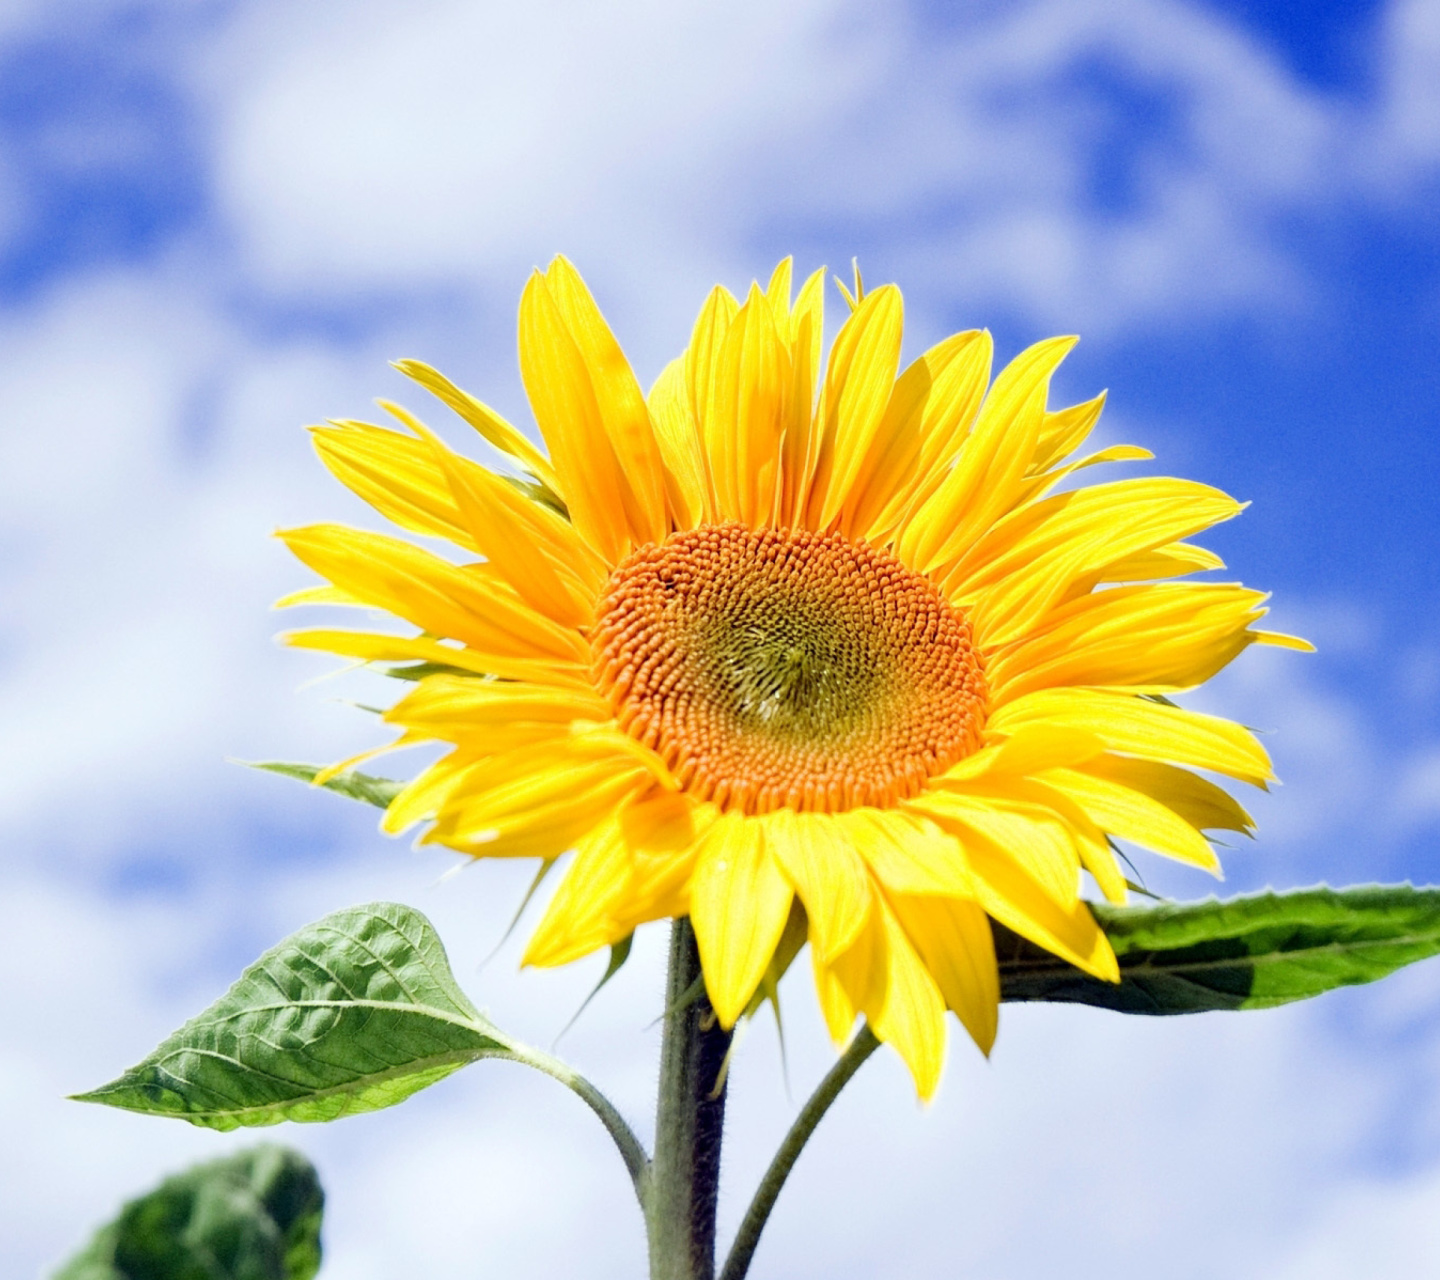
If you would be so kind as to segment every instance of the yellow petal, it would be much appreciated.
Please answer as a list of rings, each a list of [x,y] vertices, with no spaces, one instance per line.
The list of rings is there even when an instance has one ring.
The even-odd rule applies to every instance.
[[[689,883],[693,872],[699,840],[719,816],[714,806],[697,802],[683,792],[673,792],[654,787],[633,797],[619,812],[620,827],[632,857],[632,886],[625,902],[615,910],[617,922],[634,926],[649,920],[689,914]]]
[[[448,487],[425,444],[407,435],[362,422],[346,420],[311,428],[312,441],[319,457],[331,473],[388,519],[403,528],[427,536],[438,536],[477,551]]]
[[[584,356],[542,276],[537,270],[531,277],[522,296],[519,315],[519,348],[521,375],[535,418],[549,449],[564,498],[577,531],[612,566],[632,547],[630,516],[635,501],[609,435]]]
[[[577,845],[576,856],[550,901],[525,950],[521,965],[553,967],[581,958],[600,947],[615,943],[629,932],[617,928],[609,917],[609,907],[625,895],[631,876],[631,859],[616,822],[610,821],[589,832]]]
[[[943,829],[957,836],[967,855],[982,844],[1005,850],[1008,858],[1023,869],[1028,878],[1047,893],[1057,905],[1068,910],[1079,897],[1080,853],[1071,829],[1054,811],[1035,804],[997,798],[993,795],[931,790],[907,802],[906,807],[936,821]],[[970,894],[977,892],[971,884]]]
[[[1065,908],[1030,877],[1022,867],[1001,848],[983,839],[973,838],[966,845],[976,877],[976,902],[991,916],[1016,933],[1103,981],[1119,982],[1119,967],[1108,939],[1096,923],[1087,903],[1078,899]]]
[[[1101,583],[1120,583],[1159,580],[1200,572],[1223,569],[1225,562],[1208,549],[1184,542],[1177,542],[1124,557],[1105,565],[1071,587],[1071,595],[1082,594]]]
[[[1254,820],[1230,794],[1215,784],[1186,769],[1163,763],[1106,754],[1086,761],[1083,766],[1084,772],[1109,780],[1147,795],[1172,810],[1197,830],[1227,830],[1248,834],[1254,827]]]
[[[993,710],[987,726],[997,732],[1014,732],[1023,725],[1040,722],[1080,729],[1095,734],[1109,750],[1144,759],[1201,768],[1262,786],[1274,776],[1267,753],[1250,731],[1228,720],[1119,693],[1079,689],[1048,689],[1029,694]]]
[[[896,382],[880,426],[846,504],[844,526],[856,537],[883,539],[894,531],[911,505],[924,500],[941,483],[980,406],[989,374],[991,346],[988,333],[968,330],[945,339],[913,362]]]
[[[693,417],[705,452],[706,464],[705,473],[709,486],[706,496],[706,519],[713,521],[719,519],[720,500],[716,484],[723,462],[712,450],[712,434],[709,424],[717,388],[716,383],[722,366],[721,357],[730,326],[739,309],[739,303],[729,291],[717,285],[710,293],[697,318],[685,356],[685,380]]]
[[[886,901],[881,900],[877,926],[883,940],[880,950],[884,986],[863,1009],[877,1038],[894,1047],[909,1068],[921,1100],[932,1099],[943,1070],[946,1049],[945,1002],[936,981],[921,960]]]
[[[460,388],[428,365],[411,358],[394,362],[394,367],[423,386],[454,411],[497,449],[516,459],[552,491],[560,492],[559,480],[549,460],[519,431],[491,408]]]
[[[782,447],[782,490],[778,523],[787,527],[799,523],[808,491],[815,425],[812,420],[816,382],[821,365],[823,329],[824,268],[820,268],[807,279],[789,313],[786,339],[789,350],[791,377],[787,398],[788,416]]]
[[[1051,820],[1058,819],[1070,841],[1082,867],[1090,873],[1107,899],[1122,906],[1128,897],[1126,881],[1107,839],[1103,825],[1096,822],[1083,806],[1066,793],[1036,778],[991,774],[959,788],[963,793],[979,799],[1021,806],[1028,812],[1042,812]],[[1061,771],[1051,770],[1041,774],[1040,779],[1048,779]]]
[[[1043,769],[1077,764],[1101,753],[1104,746],[1095,735],[1070,727],[1037,723],[1023,725],[1012,734],[962,759],[934,780],[937,786],[974,779],[986,774],[1009,775],[1027,775]],[[991,731],[986,737],[999,737]]]
[[[905,498],[903,510],[907,519],[927,501],[945,480],[965,445],[984,401],[993,361],[993,339],[987,329],[956,335],[969,340],[950,353],[943,367],[936,370],[935,381],[921,429],[921,448],[914,472],[914,482]]]
[[[1227,584],[1163,583],[1109,588],[1056,608],[1036,631],[987,661],[986,672],[995,706],[1036,689],[1061,685],[1124,688],[1140,693],[1168,693],[1196,687],[1220,670],[1257,638],[1245,628],[1263,614],[1263,594]]]
[[[555,564],[581,562],[581,543],[569,524],[532,502],[499,477],[479,467],[467,466],[435,437],[425,431],[424,436],[454,500],[473,544],[530,607],[564,627],[582,627],[593,620],[592,602],[600,583],[591,583],[589,592],[571,575],[562,576]]]
[[[1070,455],[1087,439],[1101,415],[1107,395],[1103,392],[1090,400],[1067,408],[1046,413],[1037,439],[1031,467],[1032,472],[1043,472]]]
[[[1040,500],[1076,472],[1105,463],[1115,462],[1152,460],[1155,456],[1149,449],[1127,444],[1117,444],[1102,449],[1059,467],[1038,474],[1028,475],[1019,487],[1017,499],[1012,510],[1031,502]]]
[[[969,606],[977,636],[985,646],[1003,645],[1028,630],[1071,591],[1076,581],[1094,577],[1115,561],[1165,545],[1236,516],[1244,508],[1220,490],[1172,478],[1143,478],[1103,484],[1057,495],[1012,513],[984,535],[947,579],[947,592],[954,603]]]
[[[854,943],[867,921],[872,898],[870,876],[845,833],[832,816],[781,809],[765,817],[766,840],[776,860],[804,904],[809,920],[811,942],[821,960],[828,962]]]
[[[903,304],[898,290],[888,285],[868,293],[837,336],[830,357],[817,418],[817,439],[811,442],[815,460],[807,506],[809,527],[825,529],[835,519],[855,483],[883,419],[898,368],[903,325]]]
[[[685,381],[684,357],[678,357],[667,365],[651,389],[648,400],[651,417],[665,470],[667,499],[676,529],[691,529],[702,522],[708,510],[707,501],[710,485],[705,455],[691,407]]]
[[[1301,652],[1316,652],[1315,647],[1313,643],[1303,638],[1282,633],[1266,631],[1255,631],[1251,633],[1254,642],[1270,646],[1283,648]]]
[[[411,638],[343,629],[316,628],[281,633],[278,640],[293,647],[325,651],[365,662],[424,663],[457,668],[473,673],[585,691],[592,689],[586,667],[576,663],[554,662],[485,653],[476,649],[452,647],[422,636]]]
[[[731,812],[718,820],[703,837],[690,887],[691,916],[710,1000],[722,1026],[730,1028],[743,1012],[760,981],[783,932],[794,891],[765,846],[762,823]]]
[[[574,847],[576,842],[606,818],[623,800],[643,789],[650,779],[643,769],[622,752],[591,759],[565,744],[526,747],[491,759],[467,780],[467,787],[453,791],[421,843],[443,843],[480,856],[555,857]]]
[[[275,601],[272,606],[276,609],[310,605],[364,606],[364,603],[330,585],[326,584],[305,588],[289,593]]]
[[[981,1051],[988,1056],[996,1037],[1000,994],[998,969],[989,919],[981,908],[971,901],[932,896],[894,897],[889,900],[908,936],[939,989],[948,1007],[954,1011]]]
[[[792,361],[800,364],[800,347],[806,347],[807,356],[803,362],[811,372],[812,383],[821,366],[824,324],[824,295],[825,267],[815,269],[802,286],[789,315],[789,340],[792,346]]]
[[[777,264],[765,289],[765,296],[778,326],[788,339],[793,277],[793,256],[788,256]]]
[[[497,727],[514,722],[539,721],[565,726],[576,720],[609,720],[609,705],[593,691],[570,690],[508,681],[496,681],[437,673],[420,680],[414,689],[385,713],[385,721],[434,737],[444,737],[443,730],[459,726],[476,729]]]
[[[705,425],[705,444],[715,482],[720,518],[738,520],[753,528],[770,523],[775,513],[780,474],[780,447],[787,420],[787,397],[790,379],[789,360],[765,295],[754,285],[746,302],[730,323],[713,375],[713,390]]]
[[[431,765],[407,785],[388,805],[381,823],[381,830],[393,835],[401,833],[418,822],[434,816],[450,794],[486,764],[467,752],[453,751]]]
[[[839,823],[875,876],[891,893],[966,896],[973,892],[969,872],[959,841],[919,815],[898,810],[880,810],[860,808],[838,815]]]
[[[663,466],[643,393],[620,346],[578,272],[563,255],[553,258],[544,276],[549,292],[582,356],[601,419],[627,484],[622,496],[629,521],[631,534],[636,544],[661,541],[667,532]]]
[[[899,554],[904,561],[924,573],[961,557],[1013,504],[1031,460],[1044,415],[1050,377],[1077,339],[1061,336],[1037,344],[1021,354],[1000,373],[985,400],[973,431],[968,435],[955,466],[928,501],[913,516],[901,538]]]
[[[817,997],[828,1032],[837,1047],[843,1046],[853,1031],[858,1012],[834,968],[820,959],[820,952],[812,937],[811,955],[813,974]]]
[[[1220,868],[1215,852],[1199,831],[1167,807],[1147,795],[1113,781],[1090,774],[1082,770],[1056,769],[1042,774],[1038,780],[1071,798],[1093,821],[1111,835],[1133,842],[1160,854],[1204,868],[1218,876]]]
[[[401,540],[330,524],[316,524],[278,534],[298,559],[347,593],[437,635],[459,640],[482,652],[525,658],[588,662],[588,647],[577,631],[563,627],[538,613],[491,575],[449,563]]]

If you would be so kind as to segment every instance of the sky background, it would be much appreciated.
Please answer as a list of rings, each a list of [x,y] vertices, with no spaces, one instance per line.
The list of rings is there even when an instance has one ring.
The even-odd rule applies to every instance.
[[[378,835],[374,811],[225,763],[227,757],[330,761],[377,741],[360,680],[321,680],[331,661],[276,648],[271,600],[311,580],[269,534],[321,518],[380,525],[316,463],[301,425],[400,398],[477,454],[481,443],[386,365],[419,356],[528,426],[514,355],[514,313],[527,271],[560,250],[582,269],[646,384],[679,349],[712,282],[739,290],[785,255],[902,286],[911,356],[958,327],[990,326],[1002,359],[1056,331],[1084,335],[1055,382],[1058,402],[1111,390],[1102,433],[1155,450],[1154,469],[1217,484],[1254,505],[1208,540],[1245,582],[1275,592],[1273,623],[1314,639],[1318,655],[1251,651],[1191,703],[1263,728],[1285,786],[1253,800],[1261,836],[1228,853],[1226,890],[1440,878],[1440,505],[1435,501],[1440,278],[1440,3],[1436,0],[903,2],[623,0],[600,3],[4,2],[0,11],[0,897],[7,935],[0,1026],[0,1233],[6,1275],[43,1275],[130,1195],[183,1164],[255,1141],[62,1101],[117,1074],[220,992],[260,950],[330,909],[380,897],[415,904],[437,923],[463,985],[509,1031],[548,1045],[602,967],[519,973],[516,942],[482,968],[529,876],[523,867],[465,867]],[[765,1277],[1174,1280],[1399,1280],[1440,1266],[1440,967],[1430,963],[1381,984],[1275,1012],[1148,1021],[1078,1009],[1008,1007],[989,1063],[957,1034],[938,1101],[922,1109],[894,1055],[878,1054],[825,1121],[779,1202],[751,1274]],[[644,1234],[620,1162],[579,1102],[543,1079],[496,1064],[469,1069],[387,1113],[264,1133],[312,1156],[329,1192],[324,1280],[641,1275]],[[788,1093],[773,1026],[757,1021],[735,1064],[720,1220],[727,1236],[794,1109],[833,1059],[803,972],[786,985]],[[629,964],[561,1045],[648,1134],[664,938],[648,929]],[[1202,897],[1213,882],[1146,861],[1146,880],[1176,897]]]

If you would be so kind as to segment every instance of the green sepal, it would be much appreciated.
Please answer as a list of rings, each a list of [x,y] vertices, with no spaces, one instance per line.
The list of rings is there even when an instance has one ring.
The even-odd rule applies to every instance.
[[[557,1035],[552,1043],[552,1050],[559,1041],[574,1025],[592,1001],[628,961],[633,947],[634,931],[610,946],[606,970],[569,1020]]]
[[[417,682],[433,675],[446,675],[485,679],[489,677],[478,677],[473,670],[435,662],[422,661],[412,663],[384,666],[379,668],[385,676],[410,682]]]
[[[479,1014],[454,981],[439,937],[423,915],[403,905],[379,903],[339,911],[298,931],[258,958],[220,1000],[172,1035],[139,1064],[114,1081],[76,1099],[150,1114],[175,1116],[202,1126],[221,1130],[291,1121],[317,1122],[391,1106],[466,1064],[487,1057],[511,1057],[518,1046]]]
[[[315,1169],[299,1152],[264,1144],[223,1159],[208,1162],[166,1179],[153,1191],[126,1204],[114,1221],[99,1230],[84,1249],[54,1274],[57,1280],[313,1280],[321,1261],[320,1235],[324,1197]]]
[[[1114,949],[1122,975],[1119,985],[1098,981],[999,925],[994,926],[1003,1000],[1080,1003],[1132,1014],[1161,1015],[1272,1007],[1318,995],[1339,987],[1372,982],[1416,961],[1440,954],[1440,889],[1404,885],[1270,892],[1230,899],[1141,907],[1091,906]]]
[[[346,770],[319,785],[340,795],[385,809],[408,784],[404,781],[385,778],[352,770]],[[309,783],[327,766],[287,762],[258,762],[238,761],[247,766]]]

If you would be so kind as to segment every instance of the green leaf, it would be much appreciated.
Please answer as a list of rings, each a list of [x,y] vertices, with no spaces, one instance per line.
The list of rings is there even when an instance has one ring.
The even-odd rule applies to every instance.
[[[302,929],[259,957],[221,999],[171,1036],[146,1059],[114,1081],[77,1099],[146,1113],[177,1116],[206,1127],[224,1130],[288,1120],[324,1121],[392,1105],[468,1063],[485,1057],[510,1057],[517,1046],[477,1012],[454,981],[440,939],[423,915],[403,905],[379,903],[342,910]]]
[[[313,1166],[297,1152],[265,1144],[227,1158],[199,1165],[166,1180],[151,1193],[127,1203],[115,1220],[97,1232],[87,1247],[57,1272],[53,1280],[311,1280],[320,1268],[320,1234],[324,1197]]]
[[[387,808],[396,795],[407,786],[406,782],[384,778],[351,770],[347,770],[319,785],[349,798],[369,803],[383,809]],[[325,766],[300,763],[278,762],[238,762],[254,768],[311,783]]]
[[[1124,908],[1094,905],[1092,909],[1115,950],[1123,977],[1118,986],[1093,979],[998,925],[994,927],[1004,1000],[1082,1003],[1127,1013],[1157,1015],[1272,1007],[1381,978],[1410,963],[1440,954],[1440,889],[1400,885],[1267,893],[1221,901]]]

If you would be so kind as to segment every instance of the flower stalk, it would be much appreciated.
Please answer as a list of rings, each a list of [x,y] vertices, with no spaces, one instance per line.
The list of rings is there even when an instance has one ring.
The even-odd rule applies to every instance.
[[[660,1070],[655,1148],[644,1189],[651,1280],[714,1280],[716,1219],[725,1100],[723,1069],[732,1034],[721,1027],[705,994],[692,995],[702,971],[695,937],[688,918],[681,917],[672,925]]]
[[[744,1280],[768,1217],[790,1172],[812,1133],[846,1084],[880,1045],[868,1024],[862,1024],[843,1054],[827,1074],[808,1100],[783,1140],[753,1197],[732,1245],[719,1280]]]

